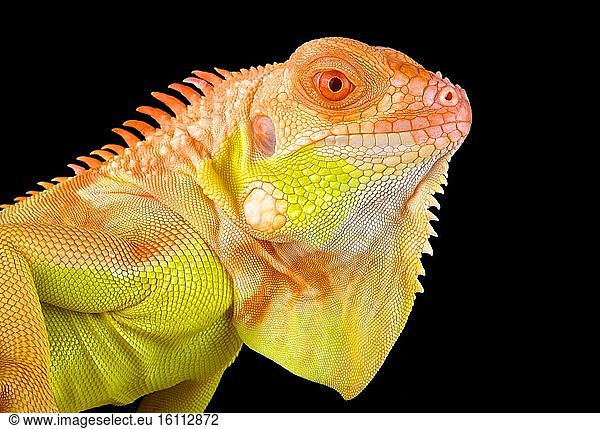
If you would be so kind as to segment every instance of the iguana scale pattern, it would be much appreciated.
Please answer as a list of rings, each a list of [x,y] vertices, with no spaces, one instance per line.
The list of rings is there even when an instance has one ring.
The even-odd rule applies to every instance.
[[[116,130],[127,146],[111,144],[77,159],[88,167],[71,163],[75,176],[57,178],[0,210],[0,411],[78,411],[106,404],[127,404],[144,395],[139,411],[202,411],[243,343],[296,374],[334,388],[347,400],[357,395],[375,375],[404,327],[420,285],[416,277],[425,274],[419,257],[432,251],[427,238],[432,235],[430,206],[438,205],[432,195],[443,190],[449,160],[471,130],[471,108],[464,90],[397,51],[342,38],[324,38],[301,45],[286,62],[234,72],[193,72],[196,76],[170,86],[173,94],[152,93],[173,112],[147,106],[139,108],[160,126],[132,119]]]

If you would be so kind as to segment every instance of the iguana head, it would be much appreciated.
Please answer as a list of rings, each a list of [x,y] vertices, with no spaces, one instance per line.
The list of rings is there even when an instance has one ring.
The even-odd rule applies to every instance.
[[[419,260],[422,253],[431,251],[427,239],[433,232],[428,207],[437,204],[432,196],[444,182],[449,159],[464,140],[471,126],[471,110],[465,91],[437,73],[431,73],[400,52],[341,38],[328,38],[310,41],[297,49],[287,62],[244,72],[225,87],[235,96],[222,98],[236,114],[222,120],[218,128],[225,133],[224,142],[206,163],[206,191],[225,214],[219,241],[220,254],[235,282],[234,323],[243,340],[252,348],[302,377],[333,387],[347,399],[356,396],[375,375],[402,330],[412,306],[415,293],[421,291],[417,276],[425,273]]]

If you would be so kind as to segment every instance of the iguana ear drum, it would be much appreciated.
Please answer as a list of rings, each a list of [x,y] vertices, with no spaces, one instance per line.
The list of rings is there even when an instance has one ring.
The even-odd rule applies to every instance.
[[[268,116],[260,115],[254,118],[252,122],[253,132],[253,141],[255,150],[265,157],[269,157],[274,154],[276,147],[276,134],[274,125],[271,119]]]

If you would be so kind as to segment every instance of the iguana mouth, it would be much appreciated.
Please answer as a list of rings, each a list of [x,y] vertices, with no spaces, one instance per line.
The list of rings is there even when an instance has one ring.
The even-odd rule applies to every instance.
[[[387,167],[394,167],[413,163],[418,164],[434,159],[438,159],[449,152],[454,152],[463,142],[470,128],[470,123],[461,121],[449,124],[455,129],[448,134],[441,134],[442,127],[430,127],[425,129],[397,132],[351,134],[343,135],[331,135],[314,143],[316,147],[325,150],[333,146],[341,149],[349,158],[359,160],[358,168],[370,168],[371,164],[380,164],[382,171]]]
[[[368,148],[380,148],[382,149],[386,147],[395,148],[409,147],[415,145],[415,141],[411,133],[407,131],[407,132],[373,133],[356,134],[336,135],[329,136],[324,139],[324,143],[327,145],[335,145],[344,146],[349,145],[352,147],[359,148],[363,147]]]
[[[418,152],[421,148],[425,148],[431,146],[439,150],[461,144],[468,131],[470,124],[466,122],[457,122],[455,130],[456,132],[451,135],[442,134],[442,127],[430,127],[425,129],[421,129],[398,132],[372,133],[361,133],[341,135],[331,135],[322,140],[321,145],[328,146],[349,146],[355,149],[359,149],[364,148],[365,152],[369,154],[393,154],[409,152],[413,151]]]

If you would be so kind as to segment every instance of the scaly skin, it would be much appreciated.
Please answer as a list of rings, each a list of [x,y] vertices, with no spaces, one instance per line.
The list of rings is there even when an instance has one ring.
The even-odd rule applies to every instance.
[[[164,94],[154,94],[175,113],[145,107],[140,109],[160,122],[158,130],[136,120],[123,124],[138,130],[145,139],[119,128],[129,148],[111,144],[93,154],[100,158],[79,157],[89,168],[74,165],[75,177],[63,178],[0,212],[0,408],[4,411],[77,411],[108,403],[126,404],[145,394],[142,411],[201,411],[207,405],[225,368],[233,361],[243,342],[298,375],[332,387],[347,399],[356,396],[375,375],[403,328],[420,287],[416,276],[424,274],[419,258],[429,248],[432,194],[441,190],[450,158],[470,130],[471,112],[465,92],[437,73],[431,73],[400,52],[340,38],[327,38],[305,43],[284,63],[232,73],[218,70],[225,78],[201,71],[187,81],[203,91],[204,96],[181,83],[170,86],[189,100],[189,105]]]

